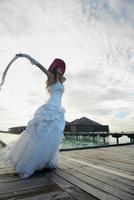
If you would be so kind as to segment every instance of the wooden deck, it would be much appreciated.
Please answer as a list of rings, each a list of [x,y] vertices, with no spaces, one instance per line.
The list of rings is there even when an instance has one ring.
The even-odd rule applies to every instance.
[[[87,200],[134,200],[134,144],[131,145],[117,146],[84,150],[69,151],[65,152],[60,152],[59,161],[59,166],[56,170],[52,171],[45,169],[41,171],[36,171],[32,176],[27,179],[20,179],[14,168],[9,167],[3,163],[0,163],[0,200],[16,200],[14,199],[32,200]],[[0,148],[2,148],[1,144]]]

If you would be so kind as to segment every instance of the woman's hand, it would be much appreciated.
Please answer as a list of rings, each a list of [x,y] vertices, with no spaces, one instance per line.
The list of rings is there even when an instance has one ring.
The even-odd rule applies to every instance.
[[[38,61],[37,61],[33,58],[27,54],[24,54],[20,53],[15,55],[18,57],[24,57],[28,59],[31,63],[32,64],[37,65],[38,63]]]
[[[24,54],[20,53],[15,55],[18,57],[23,57]]]
[[[24,54],[20,53],[15,55],[18,57],[27,57],[28,55],[29,54]]]

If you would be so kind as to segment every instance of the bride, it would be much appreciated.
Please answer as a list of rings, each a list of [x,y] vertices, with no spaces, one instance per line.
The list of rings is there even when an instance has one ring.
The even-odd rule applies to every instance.
[[[3,161],[14,166],[16,171],[20,178],[27,178],[33,174],[37,170],[41,170],[46,167],[48,168],[55,169],[58,165],[58,161],[59,147],[61,143],[63,137],[63,133],[65,126],[65,120],[64,118],[65,110],[61,103],[62,98],[64,91],[64,87],[63,82],[67,79],[63,75],[65,71],[66,67],[65,62],[62,60],[57,58],[53,61],[48,70],[44,67],[38,62],[30,56],[28,54],[24,54],[20,53],[15,55],[18,57],[23,57],[28,59],[33,64],[39,67],[47,76],[46,87],[49,91],[50,95],[46,103],[41,105],[35,112],[33,118],[28,121],[26,129],[22,132],[19,138],[7,144],[4,148],[0,150],[0,161]]]

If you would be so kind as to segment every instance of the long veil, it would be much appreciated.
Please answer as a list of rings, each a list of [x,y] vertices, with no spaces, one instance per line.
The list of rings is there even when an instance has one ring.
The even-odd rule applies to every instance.
[[[9,63],[5,69],[2,75],[2,79],[0,85],[0,92],[2,88],[3,83],[4,85],[6,75],[8,70],[11,65],[11,64],[19,57],[15,56],[14,57]]]

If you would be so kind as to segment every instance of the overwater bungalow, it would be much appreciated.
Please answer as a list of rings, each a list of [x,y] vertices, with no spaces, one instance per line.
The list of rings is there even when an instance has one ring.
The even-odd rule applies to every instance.
[[[66,124],[65,127],[64,132],[70,132],[74,133],[75,131],[75,133],[80,132],[97,132],[108,133],[109,131],[109,126],[107,125],[103,125],[99,123],[85,117],[81,117],[83,118],[72,120],[74,121],[68,122],[66,120]],[[13,127],[9,128],[9,132],[11,133],[18,134],[22,132],[22,131],[26,129],[26,126],[16,126],[18,127]]]

